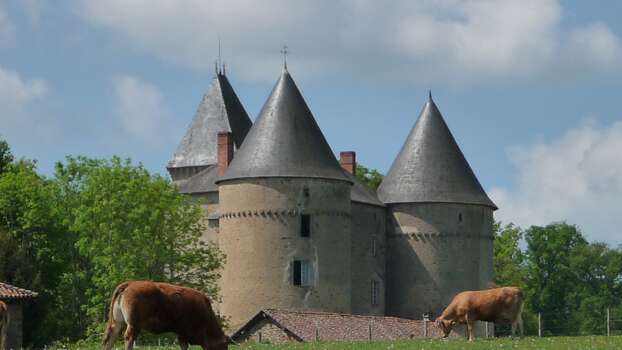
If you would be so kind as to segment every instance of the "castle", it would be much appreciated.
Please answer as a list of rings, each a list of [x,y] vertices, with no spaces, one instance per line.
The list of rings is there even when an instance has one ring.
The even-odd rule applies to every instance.
[[[431,96],[425,104],[418,119],[376,193],[356,178],[356,153],[342,151],[339,162],[335,157],[286,66],[253,125],[223,71],[218,70],[191,123],[167,168],[181,192],[203,200],[206,224],[204,239],[216,243],[227,256],[220,283],[222,300],[217,309],[237,327],[262,309],[310,310],[367,315],[387,315],[418,319],[424,314],[438,315],[458,291],[486,288],[492,279],[492,231],[494,204],[487,196],[459,148]]]

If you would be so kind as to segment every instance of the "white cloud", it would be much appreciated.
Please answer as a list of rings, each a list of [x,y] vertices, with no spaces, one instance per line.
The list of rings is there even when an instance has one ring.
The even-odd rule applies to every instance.
[[[574,29],[570,35],[570,46],[571,54],[573,54],[581,60],[587,62],[596,67],[600,67],[604,69],[610,68],[614,68],[622,62],[622,49],[619,38],[613,33],[602,23],[595,23],[587,26]]]
[[[200,70],[211,70],[216,53],[217,37],[222,36],[225,57],[241,79],[273,79],[279,65],[278,49],[286,41],[292,49],[291,59],[297,74],[324,75],[337,72],[365,76],[381,74],[410,79],[466,79],[527,78],[540,77],[544,71],[602,69],[603,59],[608,63],[607,69],[621,71],[622,62],[617,36],[601,22],[563,30],[561,25],[563,10],[558,0],[492,0],[488,1],[460,0],[406,0],[387,2],[364,0],[321,0],[310,2],[294,2],[283,0],[217,0],[213,1],[189,0],[183,2],[143,0],[113,0],[104,2],[93,0],[77,0],[77,13],[88,22],[120,33],[128,39],[129,45],[153,52],[163,59]]]
[[[14,112],[21,108],[33,99],[41,97],[47,94],[48,90],[47,85],[42,79],[35,79],[27,80],[21,77],[17,72],[0,67],[0,112]]]
[[[142,141],[156,142],[160,133],[164,127],[165,117],[163,110],[162,96],[157,88],[149,83],[143,82],[132,76],[122,76],[114,79],[114,90],[116,98],[116,114],[119,121],[125,132],[133,137],[138,138]]]
[[[510,149],[510,157],[516,168],[518,179],[517,189],[511,191],[503,188],[494,188],[489,193],[500,209],[496,214],[496,218],[506,222],[513,222],[521,226],[544,225],[554,221],[565,220],[570,223],[578,224],[589,239],[617,243],[622,243],[622,160],[622,121],[618,121],[606,127],[599,127],[592,121],[587,121],[584,125],[568,131],[558,139]]]

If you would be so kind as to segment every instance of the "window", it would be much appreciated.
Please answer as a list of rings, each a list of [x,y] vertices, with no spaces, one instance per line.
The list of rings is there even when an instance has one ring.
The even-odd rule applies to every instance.
[[[462,213],[459,213],[458,216],[458,221],[461,222],[463,221],[463,218]]]
[[[313,266],[311,262],[307,260],[294,260],[293,265],[293,282],[294,286],[309,287],[313,285]]]
[[[377,241],[375,237],[372,237],[371,246],[371,253],[373,257],[376,257],[377,255]]]
[[[311,220],[310,215],[306,214],[302,214],[301,217],[300,233],[301,237],[310,237],[311,230],[310,223]]]
[[[375,280],[372,280],[371,283],[371,305],[374,306],[378,306],[379,304],[379,282]]]

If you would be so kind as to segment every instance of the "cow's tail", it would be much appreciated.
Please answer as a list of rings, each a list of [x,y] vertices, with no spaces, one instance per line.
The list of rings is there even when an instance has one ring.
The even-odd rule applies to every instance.
[[[129,283],[125,282],[118,285],[115,289],[112,295],[108,313],[108,318],[102,344],[106,345],[109,340],[114,324],[114,307],[118,299],[121,294],[127,287]]]

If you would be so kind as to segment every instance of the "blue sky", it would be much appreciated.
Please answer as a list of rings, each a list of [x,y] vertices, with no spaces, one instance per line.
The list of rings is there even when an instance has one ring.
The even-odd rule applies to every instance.
[[[151,170],[162,174],[213,75],[213,62],[217,55],[217,39],[220,35],[229,78],[252,119],[256,117],[280,71],[282,60],[279,51],[284,42],[290,47],[289,69],[334,151],[355,150],[361,163],[386,172],[404,141],[431,89],[437,104],[484,188],[499,206],[496,218],[525,226],[561,220],[579,224],[588,238],[622,244],[622,207],[622,125],[620,95],[622,84],[622,3],[617,1],[493,0],[487,1],[432,0],[380,2],[364,0],[317,1],[294,4],[284,0],[268,0],[259,8],[254,1],[160,1],[134,0],[86,1],[0,0],[0,135],[8,140],[16,155],[39,160],[40,171],[51,175],[54,163],[69,154],[103,158],[118,155],[142,162]]]

